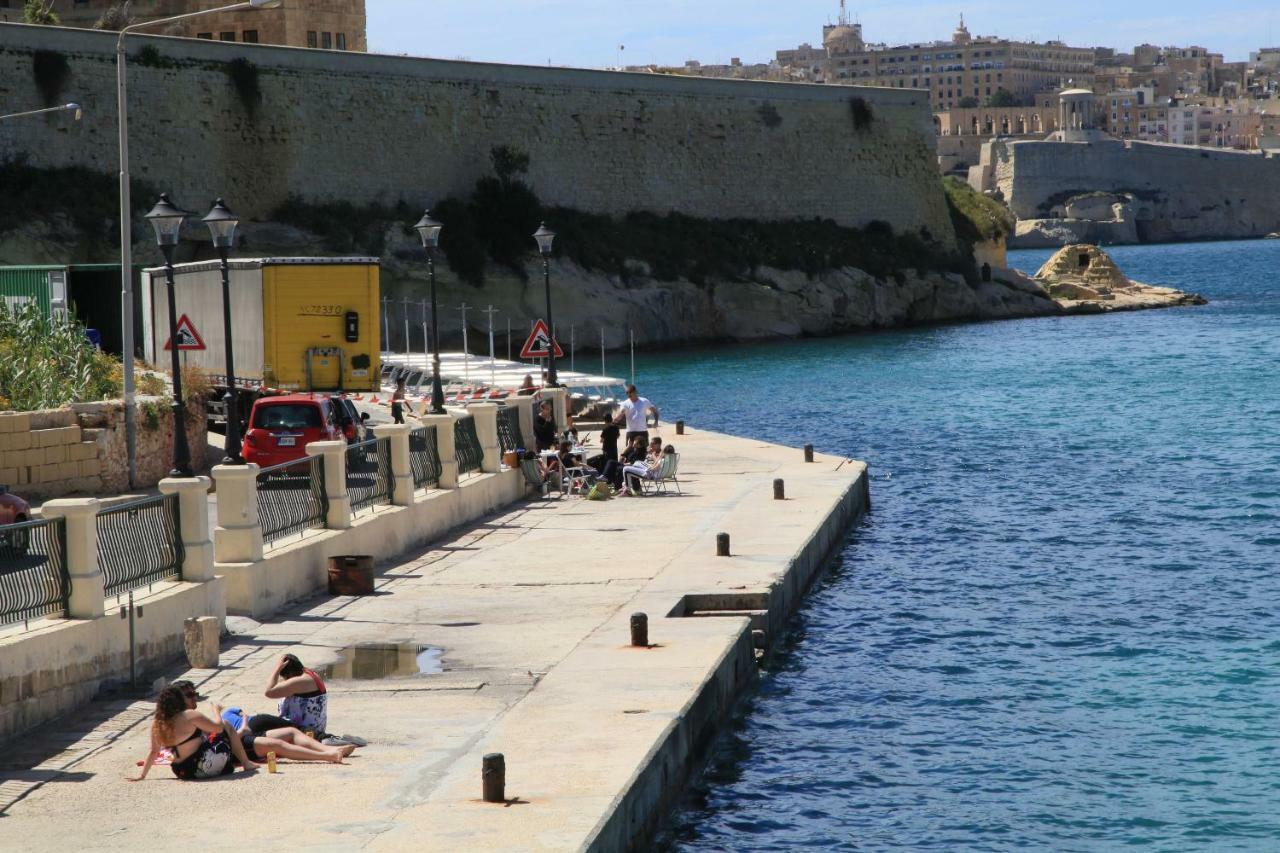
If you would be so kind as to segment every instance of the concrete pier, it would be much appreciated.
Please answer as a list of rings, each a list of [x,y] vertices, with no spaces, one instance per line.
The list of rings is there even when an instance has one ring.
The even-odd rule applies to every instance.
[[[680,494],[597,502],[571,498],[522,502],[380,570],[376,595],[363,598],[317,598],[267,623],[233,618],[218,670],[181,671],[215,701],[255,712],[275,710],[262,691],[276,659],[291,650],[312,668],[332,662],[353,643],[403,643],[443,649],[443,673],[385,680],[330,680],[330,730],[369,739],[344,766],[280,762],[280,771],[196,784],[178,783],[166,767],[157,767],[143,784],[126,783],[147,748],[151,702],[97,702],[9,747],[0,761],[0,848],[17,850],[152,849],[178,831],[183,844],[251,849],[398,850],[624,850],[643,846],[697,765],[736,698],[756,679],[753,630],[774,643],[808,585],[869,501],[865,465],[820,454],[807,464],[801,450],[688,429],[678,438],[664,426],[662,434],[680,450]],[[482,765],[495,752],[504,757],[506,803],[485,803]],[[648,614],[648,646],[631,645],[633,613]],[[732,555],[716,558],[716,534],[731,533]],[[774,499],[773,480],[786,479],[786,500]]]

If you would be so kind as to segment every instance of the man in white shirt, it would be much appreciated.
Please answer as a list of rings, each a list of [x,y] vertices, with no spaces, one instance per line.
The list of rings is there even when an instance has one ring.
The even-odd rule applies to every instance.
[[[626,390],[627,398],[620,406],[621,413],[625,416],[627,425],[626,439],[628,444],[637,436],[641,436],[647,444],[649,440],[647,417],[649,411],[653,412],[654,418],[653,425],[656,429],[659,422],[659,410],[646,398],[639,396],[636,387],[632,385],[628,385]]]

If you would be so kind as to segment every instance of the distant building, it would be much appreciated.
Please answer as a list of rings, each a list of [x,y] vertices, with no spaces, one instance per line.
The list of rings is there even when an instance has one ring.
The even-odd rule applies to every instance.
[[[1118,138],[1154,141],[1169,141],[1168,130],[1168,100],[1159,103],[1153,87],[1137,87],[1139,88],[1117,90],[1097,95],[1100,128]]]
[[[287,0],[282,8],[207,15],[152,31],[160,34],[234,42],[243,42],[365,52],[367,47],[365,0]],[[203,0],[136,0],[126,3],[115,0],[53,0],[52,6],[64,26],[92,28],[113,8],[127,9],[127,15],[133,21],[154,20],[217,6]],[[14,20],[21,20],[20,0],[0,0],[0,14],[6,6],[14,7]]]
[[[1176,144],[1223,148],[1258,149],[1260,137],[1267,135],[1262,111],[1252,107],[1248,101],[1177,105],[1168,108],[1169,141]]]

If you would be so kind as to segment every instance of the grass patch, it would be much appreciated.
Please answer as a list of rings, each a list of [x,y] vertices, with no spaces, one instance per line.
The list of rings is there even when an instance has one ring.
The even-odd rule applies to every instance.
[[[1014,230],[1014,220],[1009,211],[1000,203],[978,192],[963,181],[951,176],[946,176],[942,179],[949,212],[959,240],[971,247],[976,243],[1003,239]]]

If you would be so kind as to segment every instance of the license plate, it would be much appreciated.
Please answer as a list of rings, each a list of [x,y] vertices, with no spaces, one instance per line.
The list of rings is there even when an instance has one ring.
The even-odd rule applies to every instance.
[[[296,445],[296,438],[292,436],[281,436],[277,438],[278,446],[285,447],[292,447]]]

